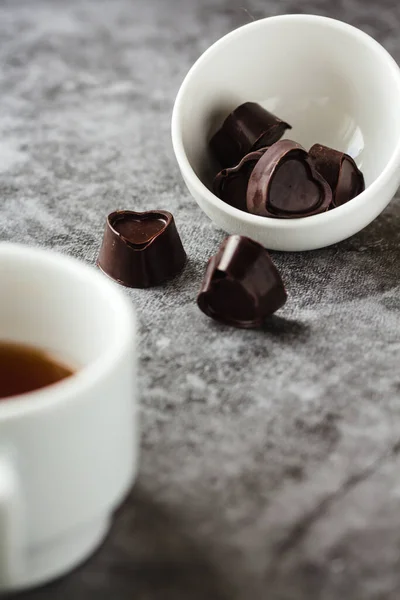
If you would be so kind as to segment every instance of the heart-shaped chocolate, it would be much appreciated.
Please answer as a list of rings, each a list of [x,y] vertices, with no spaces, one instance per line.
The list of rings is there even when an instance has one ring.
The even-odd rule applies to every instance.
[[[266,318],[284,305],[287,295],[280,275],[265,248],[256,242],[244,236],[232,235],[224,240],[216,255],[209,260],[201,288],[197,300],[199,308],[207,315],[218,321],[241,328],[253,328],[261,326]]]
[[[271,146],[258,161],[250,176],[247,189],[247,208],[249,212],[258,215],[277,218],[296,218],[310,216],[327,210],[331,204],[332,198],[331,188],[326,181],[316,170],[305,149],[299,144],[290,140],[281,140]]]
[[[247,212],[246,197],[248,183],[251,173],[258,161],[268,148],[264,148],[247,154],[237,166],[220,171],[216,176],[213,183],[213,191],[218,197],[228,204],[243,211]]]
[[[113,220],[113,229],[120,234],[126,241],[137,249],[142,249],[148,244],[167,227],[168,223],[166,216],[156,211],[151,211],[144,213],[136,213],[132,211],[121,211],[117,217]]]
[[[223,168],[229,168],[238,164],[245,155],[260,148],[271,145],[280,139],[286,130],[292,127],[274,115],[255,102],[246,102],[235,109],[225,120],[220,128],[210,141],[210,146],[216,158]]]
[[[139,213],[133,211],[125,210],[113,212],[108,216],[102,245],[97,262],[98,266],[108,275],[125,286],[143,288],[157,285],[176,274],[183,268],[186,257],[172,214],[167,211],[157,210]]]
[[[337,207],[344,204],[364,191],[365,187],[364,177],[352,157],[347,154],[326,146],[319,144],[314,144],[310,149],[309,154],[313,161],[316,169],[326,180],[331,187],[333,196],[332,207]]]

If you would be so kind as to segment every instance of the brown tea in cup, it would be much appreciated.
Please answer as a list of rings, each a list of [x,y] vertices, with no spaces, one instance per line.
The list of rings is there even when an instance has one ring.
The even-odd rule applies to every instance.
[[[71,376],[75,372],[72,368],[60,361],[44,350],[27,345],[9,342],[4,342],[0,341],[0,401],[18,395],[30,392],[48,386]]]

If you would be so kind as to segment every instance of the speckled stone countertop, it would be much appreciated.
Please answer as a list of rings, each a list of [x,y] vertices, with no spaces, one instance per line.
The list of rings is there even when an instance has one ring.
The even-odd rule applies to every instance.
[[[398,600],[400,596],[400,351],[399,326],[400,208],[398,199],[365,231],[337,246],[306,254],[274,254],[274,258],[286,281],[291,301],[259,332],[228,329],[214,323],[201,314],[194,302],[206,261],[223,238],[190,198],[178,172],[170,141],[170,116],[175,95],[187,70],[204,49],[222,35],[253,18],[298,11],[330,15],[355,24],[376,37],[399,61],[400,57],[400,4],[395,0],[305,0],[301,5],[294,0],[34,0],[0,2],[1,109],[0,114],[0,238],[57,249],[93,264],[99,248],[106,214],[116,208],[146,209],[164,208],[173,212],[190,260],[183,274],[163,288],[126,291],[139,311],[140,325],[142,450],[139,477],[102,548],[81,568],[53,584],[23,595],[26,600],[313,600]]]

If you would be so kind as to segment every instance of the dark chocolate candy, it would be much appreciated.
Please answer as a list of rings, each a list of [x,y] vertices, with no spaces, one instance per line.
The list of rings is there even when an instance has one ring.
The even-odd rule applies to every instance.
[[[157,285],[175,275],[183,268],[186,257],[172,214],[166,211],[156,210],[139,213],[133,211],[125,210],[112,212],[107,218],[103,241],[97,263],[100,268],[109,276],[127,287],[145,288]]]
[[[361,193],[365,188],[365,184],[363,175],[352,158],[347,154],[320,144],[314,144],[308,153],[313,160],[316,169],[324,177],[331,187],[333,195],[332,206],[335,207],[341,206]]]
[[[266,110],[258,104],[253,102],[246,102],[235,109],[225,120],[220,128],[210,141],[210,146],[216,158],[224,169],[237,165],[246,154],[253,151],[272,144],[279,140],[287,129],[291,129],[290,125]]]
[[[216,255],[209,260],[197,300],[199,308],[207,315],[223,323],[243,328],[254,328],[262,325],[266,317],[272,314],[285,304],[287,296],[282,280],[268,253],[263,246],[245,236],[231,235],[224,240]]]
[[[258,161],[267,149],[267,147],[247,154],[236,167],[224,169],[218,173],[213,182],[213,190],[216,195],[228,204],[234,207],[247,212],[246,198],[247,186],[251,173]]]
[[[249,179],[247,191],[247,208],[250,213],[268,217],[281,218],[297,218],[313,215],[328,210],[332,200],[332,191],[325,179],[321,176],[315,168],[305,149],[299,144],[290,140],[281,140],[272,145],[259,160],[253,170]]]

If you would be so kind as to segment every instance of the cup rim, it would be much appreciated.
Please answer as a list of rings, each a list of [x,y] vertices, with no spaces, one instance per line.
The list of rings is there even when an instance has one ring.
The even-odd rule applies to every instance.
[[[293,21],[300,21],[312,23],[319,23],[323,26],[342,31],[358,39],[364,44],[369,46],[376,53],[381,55],[398,81],[398,90],[400,99],[400,67],[390,54],[380,43],[367,33],[352,25],[330,17],[308,14],[292,14],[268,17],[240,26],[222,37],[205,50],[188,71],[178,91],[173,108],[171,124],[171,131],[172,143],[176,159],[183,175],[197,193],[218,210],[235,219],[239,219],[247,224],[264,228],[271,227],[285,231],[326,224],[333,220],[344,218],[357,209],[361,209],[364,202],[379,192],[393,176],[400,164],[400,137],[385,167],[379,175],[361,194],[332,211],[328,211],[304,218],[284,219],[279,219],[251,214],[238,209],[226,203],[215,195],[201,180],[195,172],[187,156],[183,141],[180,120],[186,90],[196,76],[197,68],[205,61],[224,46],[247,32],[264,27],[266,23]]]
[[[0,401],[0,423],[12,419],[37,413],[50,408],[58,407],[64,403],[74,401],[78,395],[88,390],[101,378],[107,377],[119,360],[130,346],[136,335],[136,313],[128,298],[118,289],[117,284],[107,278],[93,267],[77,259],[52,250],[8,242],[0,242],[0,256],[26,256],[35,257],[39,264],[44,262],[56,268],[69,272],[70,276],[79,275],[97,289],[99,293],[108,298],[109,304],[113,306],[115,313],[115,333],[110,343],[99,356],[88,364],[79,369],[69,377],[48,386],[22,394],[11,396]]]

